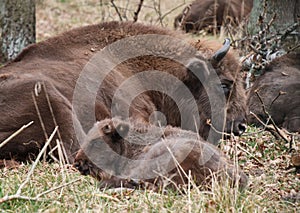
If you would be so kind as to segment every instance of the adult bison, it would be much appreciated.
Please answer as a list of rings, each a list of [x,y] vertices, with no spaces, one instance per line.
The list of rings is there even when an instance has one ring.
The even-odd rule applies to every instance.
[[[249,110],[257,116],[264,122],[268,122],[270,116],[278,126],[293,132],[300,132],[300,53],[289,53],[274,60],[267,66],[264,74],[257,79],[248,94],[248,100]],[[248,123],[260,124],[253,114],[249,114],[248,119]],[[266,108],[264,112],[263,106]],[[269,116],[265,113],[269,113]]]
[[[177,28],[179,27],[186,32],[198,32],[203,29],[207,29],[211,33],[215,27],[218,32],[221,26],[224,26],[224,24],[229,24],[233,26],[238,26],[245,17],[251,12],[253,4],[253,0],[217,0],[196,0],[189,6],[184,9],[182,13],[177,16],[174,21],[174,27]]]
[[[189,180],[187,174],[191,171],[191,176],[197,185],[206,184],[213,176],[218,177],[226,173],[232,182],[242,188],[246,186],[247,182],[247,176],[216,147],[203,140],[197,133],[169,126],[163,127],[159,127],[151,125],[146,125],[133,121],[129,122],[114,118],[112,119],[106,119],[96,123],[83,142],[82,147],[76,156],[74,166],[84,175],[90,175],[102,182],[100,187],[136,187],[139,183],[146,182],[159,188],[170,187],[177,187],[177,185],[187,184]],[[171,181],[166,182],[166,178]]]
[[[225,131],[240,134],[245,130],[245,98],[240,79],[236,75],[239,65],[231,53],[226,54],[229,48],[228,40],[220,50],[220,45],[207,42],[195,42],[190,45],[183,41],[184,37],[171,31],[151,26],[128,22],[124,23],[108,22],[75,29],[26,48],[17,58],[0,69],[0,141],[2,141],[24,124],[34,120],[34,123],[1,148],[0,158],[14,158],[18,160],[27,160],[31,154],[36,155],[56,125],[60,128],[56,138],[62,141],[70,162],[74,160],[74,154],[79,148],[78,140],[92,127],[94,122],[112,116],[128,116],[141,121],[157,120],[155,111],[159,111],[165,114],[167,123],[178,126],[184,121],[187,125],[182,127],[196,130],[194,123],[198,124],[198,128],[200,135],[207,137],[210,127],[206,122],[210,118],[213,124],[216,119],[215,129],[222,131],[225,123]],[[154,80],[163,80],[157,87],[162,86],[161,91],[144,91]],[[147,75],[146,70],[157,70],[169,75],[167,77]],[[177,97],[177,103],[162,92],[171,91],[172,95]],[[142,53],[133,58],[121,61],[133,52]],[[178,79],[179,85],[169,80],[170,75]],[[187,87],[191,95],[187,96],[181,94]],[[125,84],[138,73],[142,74],[128,84]],[[133,91],[142,91],[132,98]],[[219,95],[210,98],[207,93]],[[191,108],[193,100],[196,104],[196,108]],[[56,140],[53,140],[52,148],[56,145]],[[215,101],[224,98],[225,102]],[[88,98],[94,95],[94,101]],[[200,113],[199,120],[196,113]],[[227,116],[224,121],[224,112]],[[219,78],[214,78],[215,73]],[[215,105],[210,106],[210,101]]]

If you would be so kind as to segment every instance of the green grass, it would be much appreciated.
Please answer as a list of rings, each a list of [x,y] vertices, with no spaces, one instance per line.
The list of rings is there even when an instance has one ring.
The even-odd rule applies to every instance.
[[[23,188],[21,195],[29,197],[29,200],[19,198],[0,203],[0,212],[122,212],[295,212],[300,211],[300,201],[287,201],[283,198],[292,196],[299,192],[300,186],[299,176],[293,171],[286,170],[290,164],[289,159],[289,154],[287,149],[280,140],[275,140],[272,135],[265,132],[259,133],[252,133],[259,130],[253,127],[251,135],[247,135],[241,138],[229,141],[224,141],[221,146],[227,154],[231,153],[235,143],[238,142],[237,153],[240,165],[249,176],[249,185],[245,190],[240,191],[235,188],[230,188],[228,183],[225,181],[221,183],[214,181],[210,187],[212,190],[204,190],[200,187],[186,188],[184,192],[181,192],[169,190],[164,193],[158,193],[148,190],[122,191],[117,191],[101,190],[97,188],[97,183],[92,177],[82,176],[70,165],[63,165],[56,163],[47,163],[39,162],[34,170],[34,172],[29,181]],[[32,164],[22,164],[20,168],[8,170],[3,168],[0,173],[0,199],[6,195],[12,195],[16,193],[19,187],[25,180]],[[257,154],[261,152],[254,143],[260,143],[261,138],[267,139],[264,146],[272,145],[264,149],[265,155]],[[47,192],[47,190],[52,190],[39,197],[40,201],[35,201],[33,198],[42,193]],[[261,135],[255,140],[255,134]],[[257,158],[263,165],[258,165]],[[242,147],[246,151],[242,151],[238,147]]]

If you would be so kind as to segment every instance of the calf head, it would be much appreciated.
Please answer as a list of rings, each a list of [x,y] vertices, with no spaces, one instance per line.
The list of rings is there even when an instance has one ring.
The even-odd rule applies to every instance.
[[[86,175],[90,175],[99,180],[103,181],[110,179],[114,175],[119,175],[121,165],[119,165],[122,155],[126,155],[127,150],[126,145],[123,140],[129,130],[129,126],[121,123],[116,126],[111,119],[105,119],[96,123],[92,129],[88,132],[87,136],[84,141],[81,145],[81,148],[78,152],[75,158],[74,166],[79,170],[81,174]]]

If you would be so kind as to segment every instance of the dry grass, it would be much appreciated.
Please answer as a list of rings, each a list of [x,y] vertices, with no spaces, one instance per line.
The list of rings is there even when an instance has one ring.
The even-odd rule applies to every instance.
[[[0,176],[0,208],[4,212],[196,212],[298,212],[300,208],[299,200],[295,202],[292,198],[299,192],[299,178],[293,170],[286,170],[290,163],[286,146],[279,140],[275,140],[273,136],[265,133],[256,133],[241,138],[237,141],[233,140],[222,143],[221,148],[232,158],[237,157],[241,165],[250,178],[249,186],[242,192],[230,187],[227,181],[220,183],[213,181],[210,191],[187,187],[185,193],[169,191],[163,194],[150,191],[139,190],[131,191],[126,190],[120,191],[98,190],[96,181],[92,178],[80,175],[72,166],[59,163],[52,163],[22,164],[19,168],[10,170],[2,169]],[[1,203],[1,197],[16,194],[21,184],[23,187],[19,197]],[[30,171],[33,171],[28,182],[24,185]],[[252,133],[260,129],[250,129]]]
[[[0,201],[0,212],[109,212],[300,212],[300,201],[292,199],[299,193],[300,185],[299,175],[291,167],[289,150],[287,144],[264,131],[258,133],[259,129],[250,128],[248,134],[241,138],[222,142],[221,147],[232,159],[236,159],[250,178],[249,187],[243,192],[230,188],[226,182],[221,184],[217,182],[212,182],[211,191],[202,191],[197,188],[187,189],[187,194],[171,191],[161,194],[150,191],[127,191],[119,192],[98,190],[96,181],[90,177],[81,176],[72,166],[57,162],[51,164],[39,162],[34,169],[32,163],[22,164],[18,169],[2,169],[0,173],[0,199],[7,195],[15,195],[28,176],[29,171],[33,171],[28,182],[23,187],[21,193],[27,200],[21,197],[3,202]],[[37,6],[37,37],[39,41],[77,26],[97,23],[103,20],[119,20],[115,10],[107,4],[100,8],[100,1],[94,0],[40,0]],[[161,22],[159,18],[184,2],[183,0],[167,1],[161,1],[161,14],[153,8],[154,2],[159,3],[158,0],[146,0],[138,21],[167,26],[172,29],[173,18],[182,10],[183,6],[170,13]],[[115,1],[118,6],[127,8],[127,2],[130,2],[131,12],[126,13],[127,18],[132,20],[133,12],[139,1],[133,1]],[[294,147],[299,150],[299,136],[295,141]]]
[[[75,27],[91,24],[96,24],[102,21],[110,21],[115,20],[119,21],[120,19],[115,9],[110,2],[110,0],[73,0],[75,1],[67,0],[39,0],[37,7],[36,19],[37,21],[36,25],[37,31],[37,40],[39,41]],[[149,23],[155,25],[161,25],[169,28],[173,28],[173,20],[191,0],[170,0],[166,1],[158,0],[145,0],[138,17],[138,22]],[[117,8],[122,17],[123,20],[133,21],[134,13],[137,9],[140,0],[117,0],[119,1],[114,1]]]

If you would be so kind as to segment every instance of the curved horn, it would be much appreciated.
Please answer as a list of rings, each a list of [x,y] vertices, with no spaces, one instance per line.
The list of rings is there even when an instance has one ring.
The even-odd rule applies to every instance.
[[[221,48],[217,51],[216,52],[212,57],[212,60],[218,63],[219,62],[223,59],[229,50],[230,46],[230,39],[228,38],[227,37],[224,41],[222,48]]]

